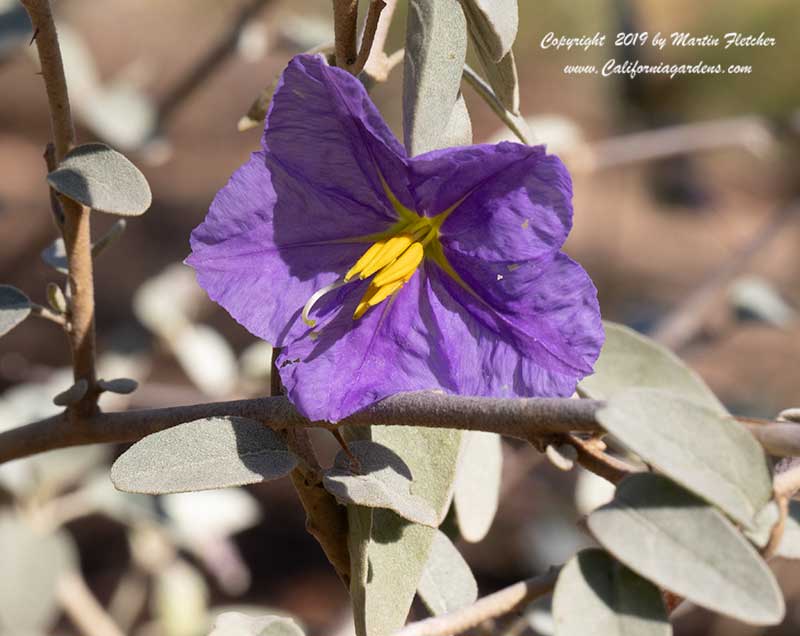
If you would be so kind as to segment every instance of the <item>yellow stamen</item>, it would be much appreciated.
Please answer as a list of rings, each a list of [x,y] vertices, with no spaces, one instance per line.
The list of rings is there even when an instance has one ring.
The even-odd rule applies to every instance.
[[[370,286],[362,299],[359,303],[353,315],[353,319],[356,320],[363,316],[369,308],[375,306],[403,287],[409,277],[381,287]]]
[[[361,270],[360,278],[365,279],[393,262],[407,250],[413,241],[412,235],[402,234],[389,239],[368,265]]]
[[[372,284],[377,287],[382,287],[411,275],[423,259],[424,251],[422,244],[415,242],[410,245],[395,261],[385,266],[374,278]]]
[[[371,246],[348,271],[343,280],[348,281],[364,269],[375,257],[385,245],[386,241],[378,241]]]

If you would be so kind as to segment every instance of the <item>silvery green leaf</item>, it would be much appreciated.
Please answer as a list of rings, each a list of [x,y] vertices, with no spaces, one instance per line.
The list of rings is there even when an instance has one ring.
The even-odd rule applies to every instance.
[[[57,239],[42,251],[40,255],[43,262],[60,273],[64,274],[68,274],[68,264],[65,245],[62,238]]]
[[[789,505],[788,514],[785,522],[783,534],[775,556],[788,559],[800,559],[800,502],[790,500]]]
[[[405,146],[410,155],[417,155],[446,145],[443,133],[447,129],[458,97],[467,44],[466,22],[462,8],[458,0],[409,0],[404,63],[403,120]]]
[[[473,70],[470,66],[465,64],[462,76],[495,113],[506,126],[512,135],[506,135],[504,130],[502,135],[496,135],[497,139],[490,143],[497,143],[504,141],[519,141],[525,144],[533,144],[533,138],[528,121],[516,113],[510,111],[495,93],[491,86]]]
[[[732,418],[667,392],[650,389],[629,389],[612,397],[604,408],[597,412],[598,422],[646,462],[701,497],[720,508],[734,519],[749,527],[754,523],[754,518],[772,497],[771,475],[764,450],[745,426]]]
[[[433,615],[444,614],[471,605],[477,600],[478,594],[477,584],[470,568],[458,550],[444,533],[437,529],[432,543],[427,561],[423,570],[417,591],[424,604]]]
[[[31,307],[31,303],[28,297],[20,290],[10,285],[0,285],[0,337],[6,334],[27,318],[30,313]]]
[[[305,636],[302,630],[292,618],[278,616],[264,616],[254,617],[238,612],[226,612],[221,614],[215,619],[213,631],[208,636]]]
[[[603,478],[579,466],[574,496],[575,500],[575,508],[579,515],[585,516],[601,506],[606,504],[613,499],[615,488],[614,484]]]
[[[780,518],[780,511],[776,501],[770,501],[755,517],[753,525],[751,529],[743,528],[743,534],[758,548],[763,549],[768,544],[773,528]]]
[[[179,493],[162,496],[159,501],[177,534],[184,540],[200,543],[210,539],[226,537],[236,534],[258,523],[262,517],[258,503],[245,489],[237,488],[230,489]]]
[[[149,329],[168,343],[172,341],[179,332],[184,329],[193,317],[203,294],[202,289],[196,282],[194,271],[185,265],[177,263],[168,266],[141,285],[134,295],[133,302],[133,309],[137,319]]]
[[[77,555],[75,547],[69,535],[61,531],[54,534],[42,535],[18,517],[3,512],[0,516],[0,544],[2,548],[2,575],[0,579],[0,626],[6,634],[21,634],[42,631],[48,631],[58,614],[57,583],[60,576],[77,567]]]
[[[120,490],[150,494],[162,494],[238,486],[276,479],[286,475],[296,466],[296,458],[288,450],[282,439],[266,426],[253,420],[237,417],[218,417],[193,421],[158,432],[143,438],[117,459],[111,470],[112,483]]]
[[[615,560],[605,551],[598,549],[588,549],[580,552],[567,563],[559,574],[553,597],[553,612],[556,636],[584,636],[591,634],[606,636],[671,636],[672,630],[659,589]]]
[[[626,566],[654,583],[703,607],[754,625],[776,625],[783,619],[785,608],[782,593],[772,573],[753,547],[724,515],[665,477],[649,473],[640,473],[628,477],[619,484],[614,501],[592,513],[588,519],[588,527],[599,543]]]
[[[411,494],[410,489],[413,477],[407,465],[394,451],[377,443],[366,440],[358,440],[350,443],[349,448],[360,464],[358,467],[351,466],[351,461],[343,450],[338,453],[333,467],[325,472],[323,480],[325,488],[342,504],[354,504],[371,508],[391,509],[406,520],[434,527],[437,525],[437,513],[425,499]]]
[[[782,297],[772,284],[763,278],[754,276],[741,277],[734,282],[728,292],[731,304],[743,317],[754,318],[779,327],[786,326],[796,318],[796,313]]]
[[[58,406],[69,406],[78,402],[86,395],[88,388],[88,382],[84,379],[80,379],[67,389],[56,395],[53,399],[53,403]]]
[[[464,9],[472,36],[487,51],[488,59],[496,62],[509,53],[517,35],[519,21],[517,0],[463,0]]]
[[[455,103],[449,120],[441,138],[442,145],[445,147],[472,145],[472,125],[467,106],[462,94],[459,92],[457,99]]]
[[[255,127],[263,126],[270,104],[278,82],[278,77],[271,84],[263,89],[255,99],[245,115],[241,118],[237,124],[237,128],[239,132],[243,132]]]
[[[433,528],[408,522],[389,510],[348,506],[349,536],[351,559],[351,593],[357,636],[388,636],[403,626],[418,586],[436,532]],[[392,449],[405,461],[414,477],[410,492],[426,499],[436,512],[439,523],[443,519],[450,504],[461,437],[460,432],[455,430],[400,427],[374,427],[368,432],[374,441]]]
[[[92,256],[96,258],[100,254],[122,236],[127,225],[127,221],[124,219],[118,219],[109,229],[109,230],[96,241],[92,244]]]
[[[117,147],[127,151],[141,150],[156,134],[157,110],[155,102],[131,81],[119,80],[105,86],[98,87],[91,99],[79,100],[77,114],[96,135]]]
[[[98,388],[102,391],[125,395],[134,392],[138,387],[138,381],[128,378],[116,378],[118,379],[106,380],[99,380],[97,384]]]
[[[46,292],[48,303],[53,310],[60,314],[66,313],[68,307],[65,295],[61,288],[58,284],[51,282],[47,284]]]
[[[781,411],[778,416],[778,420],[782,420],[792,422],[800,423],[800,408],[789,408]]]
[[[75,147],[68,153],[56,169],[47,176],[48,183],[59,193],[95,210],[125,216],[137,216],[143,214],[150,206],[152,198],[149,186],[145,177],[125,156],[100,143],[90,143]]]
[[[617,392],[630,387],[642,387],[666,390],[703,405],[720,414],[727,414],[726,409],[697,373],[687,367],[677,356],[654,341],[625,326],[607,321],[604,323],[606,338],[600,356],[594,367],[594,373],[580,382],[577,391],[583,397],[598,399],[607,399]]]
[[[567,444],[562,444],[557,446],[552,444],[548,444],[545,450],[545,455],[552,465],[563,471],[570,471],[574,467],[577,456],[577,452],[573,445]]]
[[[479,431],[463,432],[462,450],[458,462],[457,475],[454,490],[454,506],[460,534],[466,541],[477,542],[483,539],[487,534],[496,514],[500,492],[503,459],[501,438],[497,434]]]
[[[228,342],[214,329],[205,325],[188,325],[171,338],[168,344],[185,373],[196,386],[207,395],[220,398],[228,396],[234,388],[238,372],[236,357]]]
[[[204,632],[206,625],[206,615],[210,593],[204,578],[196,568],[183,560],[176,560],[160,570],[156,573],[152,604],[154,613],[158,619],[160,631],[167,636],[195,636]]]
[[[505,109],[515,116],[520,116],[519,79],[513,52],[509,51],[500,61],[496,62],[486,59],[486,53],[476,43],[476,49],[488,82],[495,96]]]

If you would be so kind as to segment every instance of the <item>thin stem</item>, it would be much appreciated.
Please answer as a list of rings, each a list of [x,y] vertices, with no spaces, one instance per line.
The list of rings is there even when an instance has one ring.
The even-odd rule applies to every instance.
[[[618,484],[623,479],[629,475],[640,471],[635,467],[602,451],[597,445],[590,441],[583,440],[574,435],[567,435],[567,442],[575,448],[578,454],[577,459],[578,463],[586,469],[614,484]]]
[[[381,14],[386,6],[385,0],[371,0],[367,15],[365,22],[364,29],[358,55],[351,71],[355,75],[359,73],[365,66],[371,54]]]
[[[371,53],[367,59],[364,69],[369,75],[381,81],[385,79],[388,75],[388,70],[386,66],[388,62],[385,51],[385,47],[394,14],[397,4],[397,0],[385,0],[383,10],[380,14],[373,40],[371,49]]]
[[[80,574],[74,571],[62,577],[59,582],[57,592],[59,601],[69,617],[85,636],[125,636],[96,599]]]
[[[63,314],[59,314],[43,306],[33,303],[32,303],[30,308],[31,310],[31,315],[51,321],[64,327],[67,327],[67,320]]]
[[[91,388],[86,397],[76,408],[75,412],[82,415],[90,414],[96,409],[95,332],[93,268],[91,253],[90,210],[67,197],[59,197],[64,214],[63,233],[69,269],[69,282],[72,301],[70,335],[74,380],[85,379]],[[49,104],[53,137],[55,163],[59,163],[74,144],[75,134],[58,38],[49,0],[21,0],[29,14],[36,34],[36,43]]]
[[[355,62],[357,57],[356,39],[357,35],[358,0],[333,0],[335,47],[336,66],[349,70]]]
[[[546,574],[522,581],[480,599],[472,605],[459,610],[410,624],[395,634],[395,636],[450,636],[475,628],[485,621],[507,614],[519,607],[551,592],[557,579],[560,568],[552,568]]]
[[[604,403],[599,401],[555,398],[502,399],[453,396],[430,392],[396,394],[332,425],[324,422],[311,422],[297,412],[286,397],[282,396],[123,412],[99,413],[85,418],[78,427],[71,426],[65,413],[0,433],[0,463],[59,448],[96,443],[111,443],[135,441],[155,432],[183,423],[204,418],[224,416],[240,416],[264,422],[276,429],[315,427],[382,425],[401,425],[488,431],[526,440],[537,435],[565,434],[572,431],[595,432],[602,430],[593,415]]]

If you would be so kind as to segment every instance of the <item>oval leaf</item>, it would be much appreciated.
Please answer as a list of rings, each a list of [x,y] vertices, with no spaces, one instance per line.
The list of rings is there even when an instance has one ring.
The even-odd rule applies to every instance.
[[[496,514],[500,492],[503,456],[501,438],[498,434],[479,431],[470,431],[463,434],[463,449],[458,464],[458,469],[454,492],[454,506],[460,534],[466,541],[477,542],[483,539],[487,534]]]
[[[283,477],[296,466],[296,458],[288,450],[285,443],[270,429],[256,421],[238,417],[219,417],[198,420],[176,426],[143,438],[117,459],[111,470],[111,480],[119,490],[149,494],[160,494],[212,489],[251,484]]]
[[[597,412],[598,422],[644,460],[688,489],[720,508],[736,520],[751,528],[755,517],[773,496],[769,466],[763,449],[746,427],[733,419],[666,392],[646,389],[630,389],[611,398],[606,407]]]
[[[0,627],[4,628],[2,633],[15,634],[46,632],[58,615],[57,584],[60,576],[68,571],[77,567],[77,557],[75,548],[69,536],[62,532],[50,535],[40,535],[20,519],[4,513],[0,518],[0,544],[3,548],[2,571],[0,578]]]
[[[143,174],[123,155],[100,143],[91,143],[75,147],[65,157],[56,170],[48,174],[47,179],[51,187],[63,195],[95,210],[125,216],[137,216],[142,214],[151,206],[151,194],[149,186]]]
[[[445,534],[437,530],[431,546],[429,556],[422,573],[417,591],[424,604],[433,615],[444,614],[471,605],[477,600],[478,592],[477,584],[471,570],[461,554]]]
[[[4,335],[27,318],[30,313],[31,303],[27,296],[21,290],[9,285],[0,285],[0,336]]]
[[[615,393],[630,387],[642,387],[668,390],[722,414],[727,414],[726,409],[697,373],[687,367],[677,356],[654,341],[620,324],[604,322],[606,339],[594,369],[594,374],[581,381],[578,386],[578,392],[581,396],[596,399],[608,399]]]
[[[459,93],[463,65],[466,57],[467,39],[466,21],[460,2],[456,0],[410,0],[409,4],[404,63],[403,118],[405,146],[410,155],[416,155],[441,147],[446,144],[443,138],[450,122]]]
[[[389,636],[404,625],[426,563],[436,532],[433,528],[409,522],[391,511],[383,509],[368,509],[358,506],[348,506],[351,565],[351,595],[357,636]],[[373,440],[394,450],[408,465],[414,477],[410,492],[427,500],[437,513],[439,523],[444,518],[451,500],[461,437],[461,432],[455,430],[399,427],[375,427],[367,432]]]
[[[672,632],[660,591],[653,584],[639,576],[615,560],[605,551],[598,549],[587,549],[579,553],[568,562],[560,572],[553,596],[553,617],[555,621],[555,632],[557,636],[585,636],[589,634],[601,634],[605,636],[670,636]]]
[[[519,21],[517,0],[464,0],[463,4],[471,33],[476,42],[487,52],[488,59],[495,62],[499,61],[510,52],[517,35]]]
[[[792,501],[789,504],[788,514],[785,522],[783,534],[775,556],[788,559],[800,559],[800,502]]]
[[[633,571],[659,585],[702,606],[753,625],[775,625],[783,619],[785,608],[781,591],[772,573],[753,547],[720,512],[663,476],[642,473],[630,476],[619,484],[614,501],[590,514],[588,521],[589,528],[600,544]]]
[[[254,617],[238,612],[224,612],[217,617],[214,623],[214,628],[209,636],[304,636],[302,629],[291,618],[271,615]]]
[[[102,391],[124,395],[132,393],[138,388],[138,383],[136,380],[128,378],[116,378],[118,379],[106,380],[100,380],[97,384],[98,388]]]
[[[60,273],[64,274],[68,274],[68,263],[65,245],[62,238],[57,239],[42,251],[40,255],[43,262]]]
[[[326,471],[323,479],[325,488],[342,504],[355,504],[371,508],[383,508],[392,510],[405,519],[425,525],[435,527],[437,522],[437,514],[426,500],[410,493],[412,475],[407,465],[393,450],[368,440],[350,442],[349,449],[361,465],[353,468],[350,458],[342,451],[336,457],[334,467]]]
[[[86,395],[89,386],[87,380],[82,378],[80,379],[64,391],[56,395],[53,399],[53,403],[58,406],[69,406],[78,402]]]

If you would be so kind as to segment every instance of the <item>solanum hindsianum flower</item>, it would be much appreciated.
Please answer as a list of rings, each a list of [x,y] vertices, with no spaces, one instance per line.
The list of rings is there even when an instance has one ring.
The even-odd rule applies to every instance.
[[[253,334],[281,348],[278,364],[283,384],[296,407],[310,419],[336,421],[375,401],[402,391],[437,389],[456,394],[504,397],[569,396],[579,379],[590,373],[604,339],[594,286],[583,269],[559,250],[572,226],[571,181],[564,164],[541,147],[509,143],[450,148],[408,158],[357,79],[316,56],[295,56],[279,80],[267,119],[261,147],[217,195],[204,222],[192,234],[190,263],[208,294]]]

